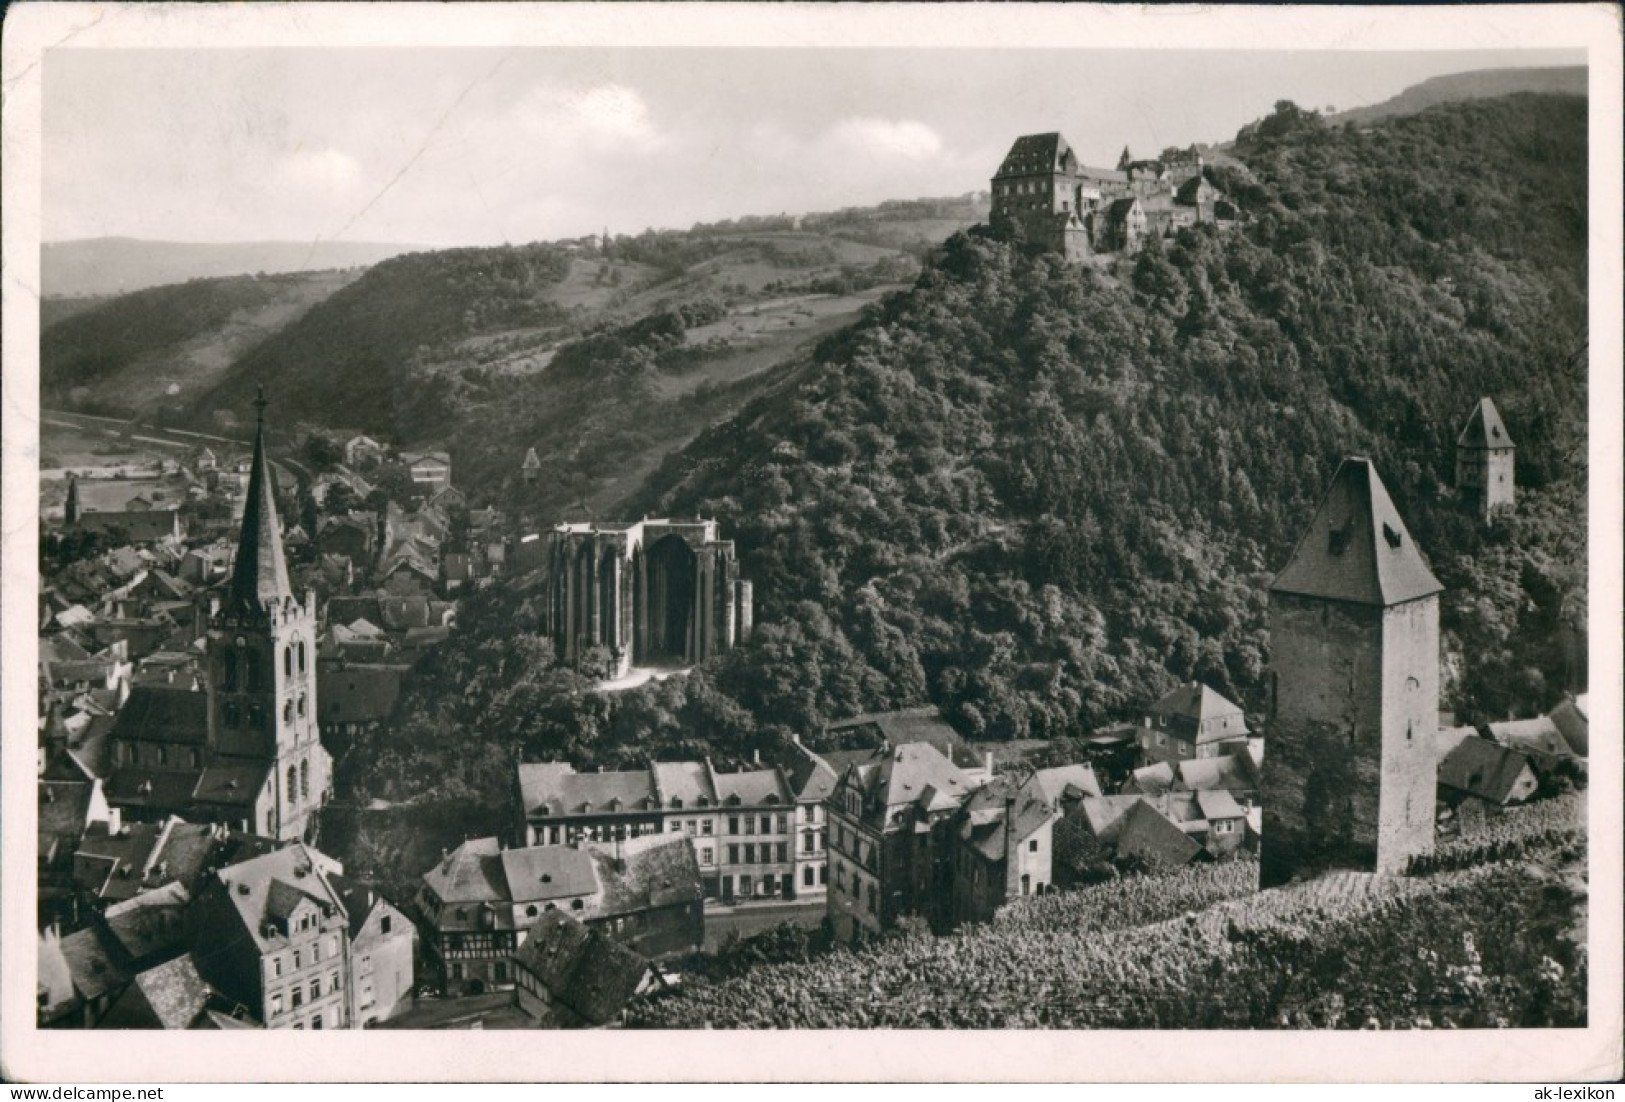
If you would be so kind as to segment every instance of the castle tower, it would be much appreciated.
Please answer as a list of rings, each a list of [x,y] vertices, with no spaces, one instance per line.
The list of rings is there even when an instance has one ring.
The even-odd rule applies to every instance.
[[[77,478],[70,474],[68,482],[67,496],[64,509],[65,522],[66,526],[71,527],[77,524],[81,513]]]
[[[1089,254],[1088,238],[1078,215],[1084,200],[1080,189],[1079,162],[1065,138],[1057,132],[1018,137],[1005,157],[991,183],[992,199],[990,225],[999,232],[1017,235],[1032,244],[1073,259]]]
[[[1514,445],[1491,398],[1483,397],[1474,409],[1457,442],[1456,483],[1459,493],[1470,508],[1482,518],[1487,519],[1495,507],[1513,505],[1515,500]]]
[[[1439,582],[1432,575],[1368,458],[1350,457],[1341,464],[1305,535],[1271,588],[1269,615],[1274,703],[1263,766],[1262,886],[1269,887],[1332,868],[1401,874],[1410,856],[1433,849],[1439,685]]]
[[[313,592],[301,603],[294,597],[288,577],[274,498],[272,474],[264,449],[264,390],[255,401],[258,419],[240,538],[233,572],[219,610],[211,619],[208,635],[209,750],[217,766],[234,760],[251,772],[270,765],[262,820],[253,823],[253,831],[283,840],[304,838],[331,786],[331,762],[318,737],[316,687],[316,612]]]

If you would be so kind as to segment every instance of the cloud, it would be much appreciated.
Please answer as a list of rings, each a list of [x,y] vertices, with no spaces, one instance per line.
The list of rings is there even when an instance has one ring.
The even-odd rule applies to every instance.
[[[914,159],[937,156],[942,153],[945,144],[941,136],[928,125],[914,120],[891,120],[873,117],[852,117],[840,121],[829,130],[826,141],[837,150],[878,158],[897,159]]]
[[[573,99],[570,112],[571,127],[588,141],[601,147],[609,147],[624,143],[634,143],[645,147],[657,143],[660,137],[653,124],[647,104],[636,91],[620,84],[607,84],[593,88]]]
[[[360,185],[363,173],[361,164],[353,157],[331,147],[318,150],[298,149],[281,160],[275,167],[275,178],[280,185],[291,190],[318,196],[345,195]]]

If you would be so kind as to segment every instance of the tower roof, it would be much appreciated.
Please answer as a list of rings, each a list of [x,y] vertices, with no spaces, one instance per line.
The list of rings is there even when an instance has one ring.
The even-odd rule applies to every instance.
[[[1041,134],[1027,135],[1017,138],[997,172],[996,178],[1051,172],[1062,168],[1071,151],[1066,139],[1059,133],[1052,132]]]
[[[1484,396],[1474,409],[1458,439],[1457,446],[1472,448],[1511,448],[1515,447],[1492,399]]]
[[[1406,528],[1370,460],[1359,456],[1344,459],[1306,531],[1270,591],[1353,603],[1386,607],[1435,594],[1444,588],[1432,574]]]
[[[232,611],[258,613],[268,603],[292,597],[292,590],[287,573],[275,503],[274,484],[264,448],[264,410],[266,403],[262,388],[256,400],[257,426],[238,549],[230,589],[229,606]]]

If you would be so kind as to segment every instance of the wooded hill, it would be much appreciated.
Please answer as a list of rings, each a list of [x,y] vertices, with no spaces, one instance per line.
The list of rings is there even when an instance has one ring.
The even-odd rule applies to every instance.
[[[1219,184],[1245,207],[1248,224],[1227,234],[1199,226],[1104,271],[1028,254],[981,231],[953,236],[911,290],[882,300],[761,395],[675,456],[613,515],[714,515],[738,545],[760,617],[754,641],[680,679],[604,697],[552,663],[527,593],[497,592],[466,610],[457,636],[426,667],[399,726],[357,756],[356,789],[394,796],[456,791],[501,801],[514,755],[613,765],[671,753],[738,761],[752,747],[862,711],[934,701],[971,738],[1071,738],[1134,712],[1179,681],[1196,677],[1262,713],[1267,589],[1345,454],[1369,454],[1444,585],[1445,704],[1466,723],[1549,708],[1579,672],[1564,638],[1583,637],[1586,581],[1585,101],[1561,97],[1521,96],[1448,106],[1363,129],[1333,127],[1287,103],[1244,133]],[[1518,512],[1490,529],[1473,521],[1452,493],[1454,441],[1478,396],[1493,395],[1518,445]],[[482,674],[509,652],[527,657],[508,680]]]

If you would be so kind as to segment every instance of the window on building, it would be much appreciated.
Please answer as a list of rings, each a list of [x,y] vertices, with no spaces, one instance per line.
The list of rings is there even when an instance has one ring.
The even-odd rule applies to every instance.
[[[753,878],[749,875],[743,875],[739,877],[739,894],[744,897],[748,897],[752,895],[753,885]]]
[[[584,902],[578,898],[571,901],[570,907],[572,911],[581,911],[584,907]]]
[[[297,704],[296,713],[298,717],[303,718],[307,715],[307,699],[306,695],[302,694],[298,697]]]
[[[788,847],[788,843],[784,842],[776,843],[775,849],[776,853],[776,861],[779,863],[785,863],[789,860]]]
[[[301,674],[305,673],[307,669],[306,658],[306,647],[305,643],[301,641],[297,645],[298,669]]]
[[[286,787],[285,791],[286,799],[291,802],[297,798],[297,770],[295,766],[291,765],[287,767],[286,778]]]
[[[845,890],[845,872],[844,865],[839,862],[835,863],[836,873],[836,885],[838,890]]]
[[[785,834],[789,833],[788,816],[784,814],[777,815],[777,832],[781,834]]]
[[[802,848],[804,853],[811,853],[815,851],[815,836],[814,832],[809,830],[803,834],[803,844]]]
[[[740,819],[736,816],[730,816],[728,819],[728,834],[733,835],[739,834],[740,830]]]
[[[756,846],[753,844],[746,844],[744,848],[744,860],[746,864],[754,864],[756,860]]]
[[[695,836],[697,832],[697,823],[693,820],[688,820],[686,824],[686,832],[691,837]]]
[[[1037,852],[1039,847],[1038,840],[1033,839],[1029,841],[1029,852]]]
[[[669,825],[669,833],[680,833],[682,830],[682,823],[678,820],[673,819]]]
[[[272,975],[279,978],[282,974],[282,960],[279,955],[271,958]]]
[[[701,822],[701,834],[708,836],[713,833],[713,822],[708,819]]]
[[[300,763],[300,793],[302,799],[308,799],[310,795],[310,788],[309,779],[310,775],[308,759]]]
[[[819,880],[820,884],[827,885],[828,881],[828,865],[821,865],[819,868]]]
[[[703,847],[701,851],[701,863],[707,865],[713,864],[713,847]]]
[[[319,998],[321,993],[321,982],[319,977],[311,979],[309,986],[311,1000],[313,1001]]]
[[[747,835],[754,835],[756,832],[756,818],[747,815],[744,819],[744,833]]]
[[[760,833],[764,835],[772,834],[773,830],[773,821],[771,816],[763,815],[760,819]]]
[[[739,864],[740,847],[734,844],[730,844],[727,848],[728,864]]]
[[[300,950],[295,950],[293,953],[293,959],[292,966],[295,971],[299,970],[302,966],[302,954]]]
[[[868,886],[867,898],[868,910],[873,914],[878,914],[878,895],[875,883],[871,882]]]
[[[310,1029],[319,1030],[323,1028],[323,1020],[322,1015],[319,1014],[312,1016]]]
[[[284,672],[286,676],[291,676],[293,672],[293,647],[291,645],[284,647]]]
[[[293,1009],[299,1009],[303,1004],[303,993],[301,988],[296,986],[291,989],[291,1005]]]
[[[319,941],[312,944],[312,962],[319,962],[322,958],[322,947]],[[305,925],[303,918],[301,921],[301,930]]]
[[[274,1017],[281,1014],[284,1008],[283,996],[280,992],[272,995],[270,999],[270,1008],[269,1012],[270,1016]]]
[[[265,831],[266,835],[271,835],[275,833],[274,828],[274,810],[267,810],[266,814]]]
[[[803,880],[804,886],[810,887],[814,885],[815,879],[815,869],[811,866],[806,866],[803,872]]]

